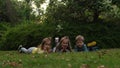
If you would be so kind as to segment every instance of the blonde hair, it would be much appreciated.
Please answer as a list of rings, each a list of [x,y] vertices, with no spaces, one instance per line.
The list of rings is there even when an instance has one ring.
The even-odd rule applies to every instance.
[[[51,41],[52,38],[50,37],[46,37],[48,38],[44,38],[41,43],[38,47],[41,47],[42,51],[44,47],[44,45],[47,41]]]
[[[77,41],[79,39],[83,41],[84,41],[84,36],[80,35],[79,35],[77,36],[76,36],[75,40]]]
[[[68,36],[65,36],[60,39],[60,43],[64,41],[62,40],[68,39],[68,41],[70,41]]]
[[[59,43],[58,46],[55,47],[58,49],[61,47],[61,43],[66,39],[68,40],[68,47],[70,50],[71,52],[72,50],[72,49],[69,37],[67,36],[65,36],[61,38]]]

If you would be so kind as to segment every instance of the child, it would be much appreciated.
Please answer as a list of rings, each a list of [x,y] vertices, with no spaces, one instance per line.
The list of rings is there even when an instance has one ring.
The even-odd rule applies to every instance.
[[[86,45],[85,43],[84,45],[84,37],[81,35],[79,35],[75,38],[76,42],[75,49],[73,49],[77,52],[84,51],[88,51],[88,49]]]
[[[68,36],[63,36],[65,37],[62,37],[60,41],[56,47],[55,53],[56,52],[71,52],[72,50],[69,38]]]
[[[52,51],[51,48],[51,37],[47,37],[49,38],[44,38],[42,41],[41,45],[40,45],[37,47],[31,47],[27,49],[21,46],[23,45],[20,45],[19,48],[19,52],[22,53],[50,53]]]
[[[65,37],[62,37],[60,41],[57,45],[56,50],[58,52],[71,52],[72,50],[70,41],[68,36],[63,36]]]

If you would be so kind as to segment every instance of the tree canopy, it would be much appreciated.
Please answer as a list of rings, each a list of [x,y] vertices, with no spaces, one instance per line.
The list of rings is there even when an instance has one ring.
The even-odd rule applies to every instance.
[[[12,22],[14,25],[16,21],[17,22],[21,21],[28,20],[38,21],[55,23],[66,22],[70,23],[70,22],[74,23],[85,22],[97,22],[101,20],[112,20],[108,18],[109,16],[113,19],[120,19],[120,1],[118,0],[49,0],[49,5],[47,6],[47,10],[43,11],[41,7],[42,4],[45,3],[46,0],[24,0],[20,1],[16,0],[3,0],[5,1],[0,0],[0,22]],[[37,7],[33,7],[34,4]],[[34,14],[37,13],[37,16]]]

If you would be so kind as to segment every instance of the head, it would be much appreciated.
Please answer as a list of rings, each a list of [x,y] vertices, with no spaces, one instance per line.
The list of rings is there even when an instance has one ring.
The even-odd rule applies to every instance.
[[[84,37],[82,35],[78,35],[78,37],[77,35],[75,39],[76,41],[76,45],[80,47],[82,47],[82,46],[84,43]]]
[[[60,47],[65,48],[71,47],[70,46],[70,41],[68,36],[65,36],[61,38],[60,43]]]
[[[47,51],[51,49],[51,37],[46,37],[48,38],[44,38],[41,43],[41,49],[43,50],[47,50]]]

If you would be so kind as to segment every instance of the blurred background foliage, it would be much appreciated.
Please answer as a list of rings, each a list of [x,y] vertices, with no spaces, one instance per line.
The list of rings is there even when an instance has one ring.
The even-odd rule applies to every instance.
[[[35,46],[39,45],[41,41],[44,37],[49,37],[49,36],[53,37],[53,43],[54,41],[54,37],[58,36],[61,37],[67,35],[69,36],[73,47],[75,43],[74,42],[75,36],[79,35],[80,34],[84,36],[85,38],[85,44],[94,40],[97,41],[97,45],[101,48],[119,48],[120,42],[119,44],[120,38],[120,13],[120,1],[118,0],[72,0],[26,0],[20,0],[22,1],[14,0],[0,0],[0,49],[3,50],[16,50],[19,45],[21,44],[26,47]],[[57,29],[57,26],[59,26],[63,29]],[[45,4],[48,6],[42,7]]]

